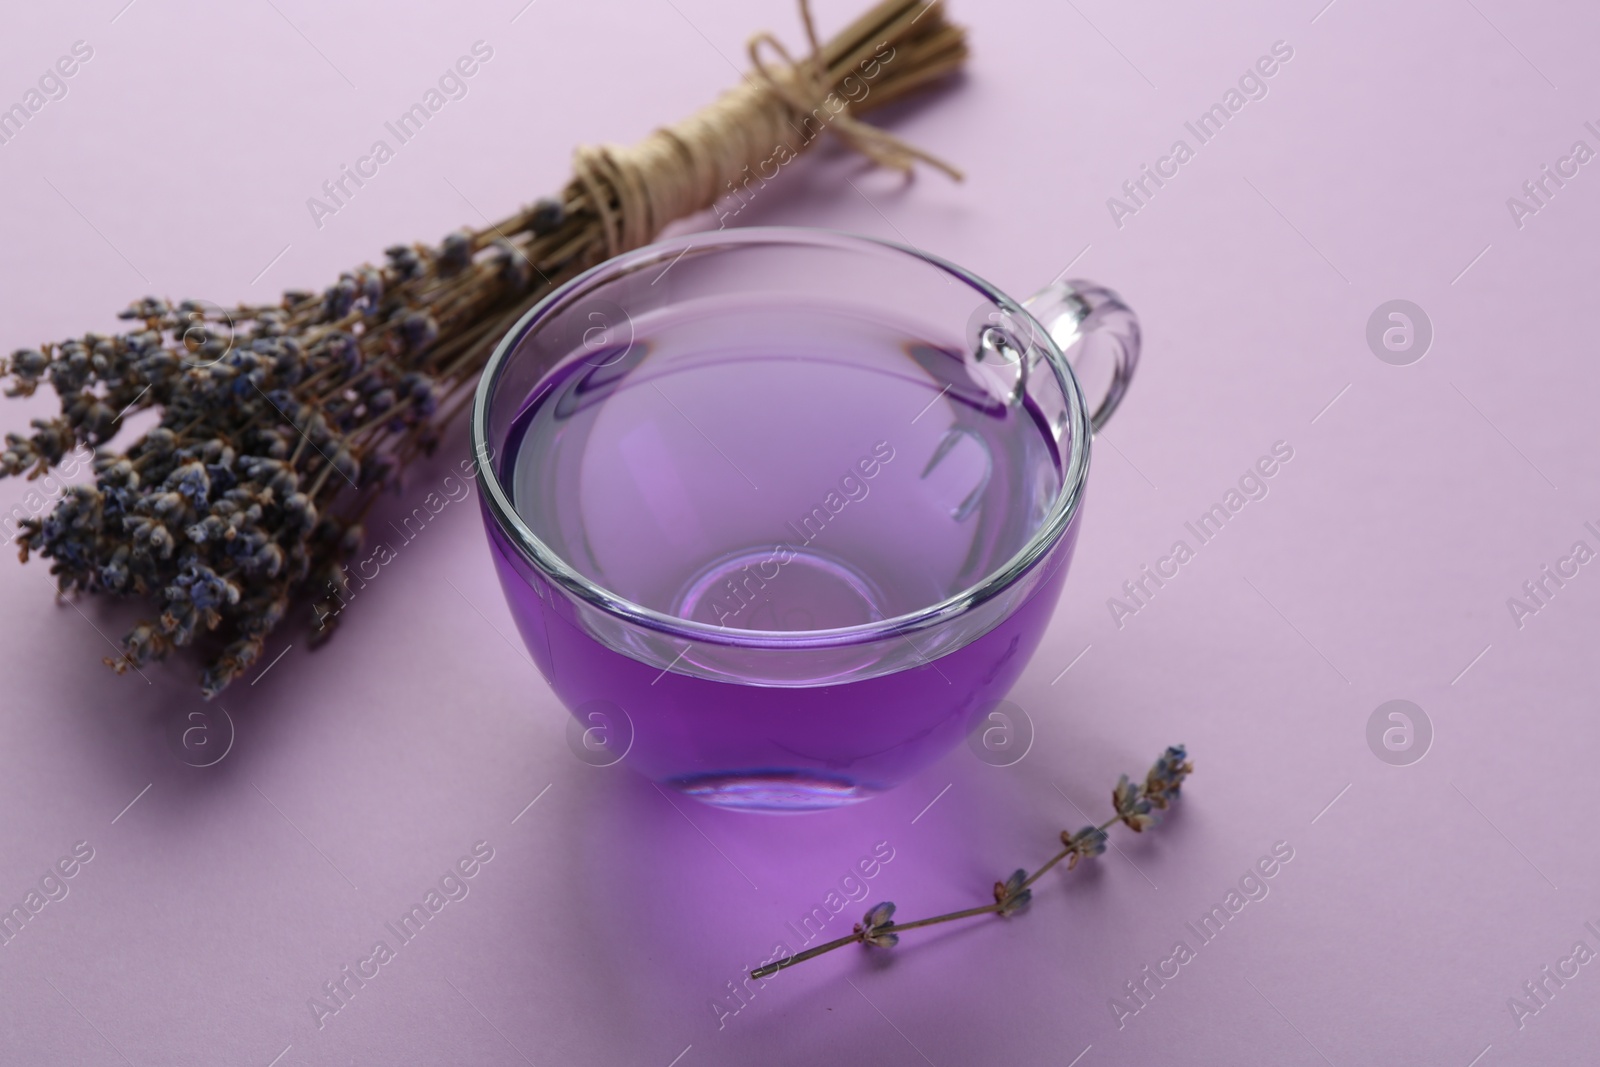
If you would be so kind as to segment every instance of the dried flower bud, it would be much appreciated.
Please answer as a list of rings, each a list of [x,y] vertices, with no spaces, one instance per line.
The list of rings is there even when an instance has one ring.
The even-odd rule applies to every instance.
[[[994,884],[994,900],[1000,907],[997,913],[1003,916],[1009,916],[1026,907],[1031,900],[1032,890],[1025,887],[1027,872],[1022,869],[1017,869],[1004,882],[998,881]]]
[[[500,238],[494,241],[496,273],[505,286],[515,292],[519,292],[527,288],[532,280],[533,271],[531,264],[524,253],[508,240]]]
[[[895,946],[899,940],[899,935],[888,930],[892,925],[892,917],[896,909],[892,902],[881,902],[868,911],[860,923],[855,924],[853,931],[857,938],[867,945],[886,948]]]
[[[438,337],[438,325],[430,313],[422,312],[409,312],[401,319],[400,326],[402,337],[407,348],[413,352],[418,352],[432,343]]]
[[[550,198],[542,198],[535,203],[529,215],[529,227],[536,236],[541,237],[547,235],[557,229],[565,219],[564,207],[560,202]]]
[[[1122,775],[1112,793],[1114,810],[1123,823],[1136,832],[1140,832],[1155,821],[1151,814],[1151,804],[1142,794],[1142,786],[1130,782],[1128,775]]]
[[[436,261],[440,276],[448,278],[458,274],[471,264],[474,251],[473,235],[469,230],[461,229],[448,234],[442,242]]]

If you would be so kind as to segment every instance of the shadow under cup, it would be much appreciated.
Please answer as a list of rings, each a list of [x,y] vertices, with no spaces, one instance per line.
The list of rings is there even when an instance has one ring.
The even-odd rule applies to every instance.
[[[621,255],[561,287],[526,315],[496,349],[477,392],[472,428],[488,536],[511,612],[538,668],[577,719],[575,751],[593,763],[625,762],[655,780],[718,806],[779,812],[834,807],[892,788],[948,752],[1007,694],[1042,637],[1071,558],[1088,458],[1089,417],[1080,388],[1055,340],[1017,303],[954,265],[888,243],[817,230],[753,229],[692,235]]]

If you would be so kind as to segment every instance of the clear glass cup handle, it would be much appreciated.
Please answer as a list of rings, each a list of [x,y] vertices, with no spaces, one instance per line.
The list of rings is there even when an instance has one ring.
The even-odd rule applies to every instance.
[[[1091,415],[1091,427],[1098,432],[1119,405],[1136,370],[1141,346],[1141,333],[1137,317],[1114,291],[1082,278],[1054,281],[1022,303],[1051,336],[1073,367],[1088,397],[1101,396]]]

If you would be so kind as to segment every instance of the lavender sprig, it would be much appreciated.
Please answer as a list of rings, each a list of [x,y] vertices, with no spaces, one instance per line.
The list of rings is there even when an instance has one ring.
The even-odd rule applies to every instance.
[[[1113,816],[1100,825],[1060,833],[1062,849],[1031,874],[1019,868],[993,886],[994,902],[908,922],[894,922],[896,904],[886,901],[873,905],[850,934],[778,960],[751,971],[751,979],[764,979],[786,968],[850,944],[887,948],[896,946],[903,931],[986,914],[1008,917],[1025,909],[1032,899],[1032,884],[1065,859],[1068,871],[1075,868],[1079,862],[1104,853],[1108,842],[1107,830],[1120,821],[1136,834],[1156,824],[1156,811],[1166,811],[1179,797],[1181,785],[1194,768],[1183,745],[1169,746],[1147,773],[1143,783],[1133,782],[1124,774],[1112,791]]]
[[[450,233],[439,246],[405,245],[388,248],[385,263],[348,272],[321,294],[289,291],[277,305],[221,307],[147,297],[120,313],[132,328],[19,351],[0,363],[9,396],[30,396],[46,385],[59,395],[61,414],[33,421],[32,435],[8,433],[0,453],[0,475],[40,476],[80,445],[95,450],[95,483],[70,487],[52,513],[15,524],[20,557],[47,556],[59,592],[141,597],[154,601],[157,617],[139,622],[123,639],[120,655],[105,661],[119,672],[141,667],[213,631],[219,640],[201,679],[204,695],[213,696],[252,664],[296,595],[349,596],[344,566],[363,546],[363,521],[382,490],[398,488],[406,464],[436,447],[450,421],[464,409],[488,346],[533,299],[597,259],[587,235],[594,214],[579,198],[540,201],[494,226]],[[159,423],[121,452],[107,447],[128,416],[140,411],[159,411]]]

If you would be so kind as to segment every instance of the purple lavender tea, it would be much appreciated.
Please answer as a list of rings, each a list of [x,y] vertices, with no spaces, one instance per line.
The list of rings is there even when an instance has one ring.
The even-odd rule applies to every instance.
[[[501,577],[524,639],[559,696],[583,720],[588,708],[628,722],[627,761],[645,774],[717,805],[768,810],[801,810],[852,802],[893,786],[947,752],[1010,688],[1033,651],[1057,596],[1075,538],[1076,522],[1038,564],[1027,601],[989,630],[954,641],[918,631],[855,646],[842,631],[923,609],[961,594],[1011,560],[1042,527],[1063,485],[1063,469],[1049,420],[1025,397],[1004,397],[976,382],[964,355],[882,322],[823,305],[768,298],[718,305],[714,316],[687,302],[635,319],[615,343],[581,350],[546,374],[517,419],[497,472],[524,523],[569,567],[613,598],[716,629],[715,642],[670,636],[647,648],[612,633],[527,563],[493,522],[489,524]],[[764,663],[762,645],[813,637],[830,647],[773,673]]]

